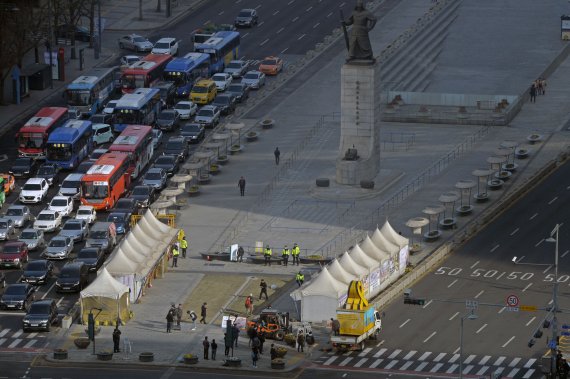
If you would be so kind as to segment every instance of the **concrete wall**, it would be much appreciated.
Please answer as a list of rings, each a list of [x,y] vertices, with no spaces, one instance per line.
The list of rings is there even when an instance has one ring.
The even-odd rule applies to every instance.
[[[401,96],[405,104],[413,104],[439,106],[466,106],[473,107],[477,106],[477,101],[486,102],[498,103],[505,99],[512,105],[517,99],[517,95],[487,95],[465,94],[435,93],[408,92],[396,91],[388,91],[387,98],[388,102],[398,95]]]

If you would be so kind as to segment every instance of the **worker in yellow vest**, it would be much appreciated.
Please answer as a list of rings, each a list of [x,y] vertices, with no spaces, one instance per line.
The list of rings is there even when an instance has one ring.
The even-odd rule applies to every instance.
[[[288,245],[285,245],[282,251],[282,255],[283,265],[286,267],[288,265],[288,261],[290,253],[290,251],[287,246]]]
[[[180,254],[178,249],[177,244],[173,244],[172,249],[173,262],[172,267],[177,267],[177,263],[179,254]]]
[[[271,266],[271,261],[272,251],[269,245],[267,245],[264,251],[265,265],[266,267],[267,265]]]
[[[297,243],[294,243],[294,245],[291,252],[292,253],[293,263],[291,264],[295,265],[296,262],[297,266],[299,265],[299,261],[300,249]]]
[[[182,258],[186,258],[186,253],[188,245],[188,243],[185,237],[182,237],[182,240],[180,242],[180,246],[182,254]]]
[[[300,270],[296,275],[296,281],[299,287],[303,284],[304,280],[304,274],[300,273],[302,272]]]

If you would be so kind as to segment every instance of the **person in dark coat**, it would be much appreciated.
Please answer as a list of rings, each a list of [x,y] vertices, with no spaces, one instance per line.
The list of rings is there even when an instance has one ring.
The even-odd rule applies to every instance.
[[[217,346],[218,346],[214,338],[211,343],[211,354],[212,360],[215,360],[216,358]]]
[[[206,324],[206,320],[207,310],[207,304],[205,301],[201,307],[201,316],[200,323],[202,323]]]
[[[534,83],[533,83],[530,88],[529,95],[530,93],[530,102],[536,102],[537,89]]]
[[[176,318],[177,326],[180,327],[181,325],[181,321],[183,314],[182,304],[179,304],[177,308],[176,309]]]
[[[174,312],[171,308],[167,314],[166,318],[167,324],[167,333],[171,333],[172,324],[174,320]]]
[[[242,246],[239,246],[237,252],[237,262],[243,262],[243,260],[244,250]]]
[[[232,346],[232,341],[229,341],[229,338],[227,337],[227,333],[224,333],[224,341],[225,349],[224,353],[227,358],[230,354],[230,349]]]
[[[278,147],[277,146],[274,152],[275,160],[276,165],[279,165],[280,159],[280,151]]]
[[[121,332],[119,329],[118,325],[117,325],[113,332],[112,336],[113,340],[114,348],[114,352],[116,353],[120,352],[120,340]]]
[[[277,358],[277,351],[274,344],[272,342],[270,350],[270,356],[271,360],[273,360]]]
[[[238,346],[238,339],[240,331],[238,326],[235,323],[232,327],[232,330],[233,344],[235,344],[236,349]]]
[[[246,182],[243,176],[241,176],[238,182],[238,186],[240,190],[240,195],[243,196],[244,196],[245,190]]]
[[[208,337],[206,336],[203,341],[204,355],[204,359],[206,360],[210,359],[208,358],[209,354],[209,350],[210,344],[208,340]]]

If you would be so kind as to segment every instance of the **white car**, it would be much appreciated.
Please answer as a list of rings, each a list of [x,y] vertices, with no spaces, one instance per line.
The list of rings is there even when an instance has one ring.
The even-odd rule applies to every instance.
[[[128,55],[121,57],[120,62],[122,66],[129,66],[141,60],[141,57],[134,55]]]
[[[73,212],[74,206],[74,202],[72,198],[68,196],[54,196],[51,201],[49,205],[48,209],[59,212],[63,217],[67,217]]]
[[[75,219],[81,219],[86,220],[87,223],[90,224],[94,223],[96,220],[97,213],[93,206],[80,206],[77,211]]]
[[[215,82],[216,87],[218,91],[224,91],[228,88],[232,81],[232,75],[228,73],[217,73],[212,76],[211,80]]]
[[[56,211],[51,210],[47,209],[49,210],[44,210],[39,213],[34,223],[33,228],[36,229],[41,230],[45,232],[51,232],[55,231],[61,227],[62,221],[62,217],[60,213]]]
[[[179,41],[174,38],[169,37],[165,37],[158,40],[154,45],[151,51],[152,54],[169,54],[174,56],[178,54],[179,45]]]
[[[185,120],[190,119],[190,117],[196,114],[197,109],[197,105],[191,101],[179,101],[174,107],[175,110],[179,113],[180,117],[180,119],[184,119]]]
[[[118,102],[118,100],[111,100],[104,106],[103,113],[106,114],[113,114],[115,108]]]
[[[43,178],[30,178],[23,186],[19,196],[20,203],[39,203],[46,197],[49,187],[48,182]]]

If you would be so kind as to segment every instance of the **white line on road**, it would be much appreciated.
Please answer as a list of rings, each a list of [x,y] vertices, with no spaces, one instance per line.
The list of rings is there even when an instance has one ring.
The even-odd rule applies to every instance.
[[[289,48],[286,48],[282,50],[280,54],[284,54],[288,49]]]
[[[278,34],[284,30],[284,28],[282,27],[276,31],[276,34]]]
[[[453,320],[455,317],[459,315],[459,312],[456,312],[456,313],[452,315],[449,319],[449,321]]]
[[[265,40],[261,42],[259,46],[262,46],[268,42],[269,42],[269,39],[265,39]]]
[[[257,26],[259,27],[263,25],[264,23],[264,21],[260,21],[262,22],[259,22]]]
[[[410,320],[411,322],[411,319],[408,319],[398,327],[400,328],[404,327]]]
[[[363,365],[361,364],[363,364],[369,359],[367,358],[362,358],[361,360],[354,365],[354,367],[359,367]]]
[[[333,12],[330,12],[329,15],[328,13],[326,17],[328,18],[333,15]]]
[[[50,292],[54,287],[56,283],[54,282],[51,286],[44,294],[41,298],[42,300],[45,299],[45,298]]]
[[[526,326],[528,326],[532,323],[533,323],[536,318],[534,315],[526,324]]]
[[[313,7],[311,6],[305,10],[307,11],[305,12],[310,12],[308,11],[312,10]]]
[[[1,331],[0,332],[0,337],[4,337],[9,331],[10,333],[10,329],[5,329]]]
[[[343,2],[339,5],[339,8],[345,7],[343,6],[347,3]]]
[[[544,238],[542,239],[537,243],[536,242],[535,247],[537,247],[543,242],[544,242],[545,239]]]
[[[480,262],[481,261],[476,261],[470,268],[472,269],[477,266]]]
[[[494,252],[496,249],[500,247],[500,246],[498,243],[497,245],[493,247],[490,251],[490,252]]]
[[[290,5],[296,0],[290,0],[288,3],[288,5]]]
[[[530,217],[529,220],[533,220],[537,215],[538,217],[538,213],[536,213]]]
[[[33,332],[26,336],[27,339],[36,337],[38,333],[37,332]]]
[[[13,338],[17,338],[21,336],[23,333],[23,331],[22,330],[18,330],[18,331],[14,333],[11,337]]]
[[[33,339],[34,340],[30,340],[24,347],[25,348],[29,348],[33,346],[37,340]]]
[[[64,300],[64,297],[61,297],[56,303],[56,304],[59,308],[60,303]]]
[[[22,340],[23,339],[17,339],[13,341],[8,347],[9,348],[13,348],[17,346]]]
[[[552,265],[549,265],[544,271],[543,269],[543,273],[547,273],[552,267]]]
[[[512,236],[518,232],[519,230],[519,228],[517,228],[511,232],[510,235],[511,236]]]
[[[441,361],[442,358],[445,357],[446,353],[439,353],[437,357],[434,360],[434,362],[438,362]]]
[[[260,8],[261,6],[261,4],[257,5],[255,8],[256,10]]]
[[[378,351],[378,352],[373,355],[373,358],[379,358],[383,353],[387,351],[387,349],[385,348],[383,348]]]
[[[564,258],[570,251],[570,250],[566,250],[561,256],[561,258]]]
[[[318,27],[320,24],[321,23],[317,23],[313,25],[313,29]]]
[[[430,372],[434,373],[432,372],[436,372],[444,365],[441,363],[437,363],[430,371]]]
[[[488,324],[484,324],[483,326],[476,331],[477,334],[481,332]]]
[[[297,39],[300,40],[305,37],[305,34],[303,34]]]
[[[424,309],[433,302],[433,300],[429,300],[422,308]]]
[[[369,368],[375,368],[382,363],[384,359],[378,359],[370,365]]]
[[[500,315],[506,308],[506,307],[502,307],[498,312]]]
[[[506,343],[501,346],[504,348],[511,342],[515,339],[515,336],[513,336],[506,342],[504,342]]]
[[[557,195],[556,197],[555,197],[547,203],[549,204],[547,205],[550,205],[558,199]]]
[[[367,354],[373,349],[371,348],[365,348],[362,352],[357,355],[361,357],[368,355]]]
[[[277,15],[279,12],[279,10],[276,10],[273,14],[273,16]]]
[[[384,344],[385,340],[381,340],[377,345],[376,343],[376,347],[378,347]]]
[[[434,336],[437,332],[435,332],[435,331],[431,333],[423,342],[425,343]]]
[[[524,292],[531,286],[532,286],[532,283],[530,283],[521,291]]]
[[[480,297],[480,296],[486,291],[482,290],[474,297],[476,299]]]
[[[450,284],[447,286],[449,288],[453,286],[458,280],[457,279],[455,280]]]
[[[502,272],[496,279],[497,280],[499,280],[505,273],[506,272]]]
[[[240,37],[242,39],[248,36],[249,35],[249,31],[248,33],[246,33]]]
[[[296,17],[292,19],[292,22],[296,22],[299,18],[297,15]]]
[[[332,355],[329,359],[322,364],[325,366],[329,365],[338,358],[338,356],[334,355],[333,356]]]

